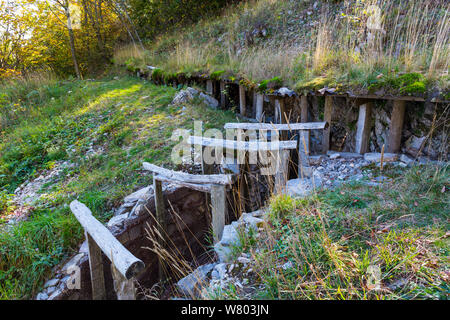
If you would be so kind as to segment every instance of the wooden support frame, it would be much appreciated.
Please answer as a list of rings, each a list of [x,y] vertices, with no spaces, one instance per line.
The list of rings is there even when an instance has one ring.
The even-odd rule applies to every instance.
[[[208,202],[211,206],[212,229],[215,243],[220,241],[223,231],[227,210],[226,194],[228,185],[232,184],[234,180],[234,175],[219,174],[213,175],[194,175],[165,169],[149,163],[144,162],[143,165],[146,170],[152,171],[154,175],[153,179],[155,195],[156,218],[158,222],[158,225],[163,228],[159,231],[162,235],[166,226],[164,201],[161,181],[178,184],[192,189],[210,194],[211,198]],[[160,269],[160,275],[163,276],[163,270]],[[160,266],[163,266],[163,261],[160,261]]]
[[[359,114],[357,124],[357,128],[355,146],[355,152],[362,154],[368,152],[370,132],[371,130],[371,117],[373,106],[373,102],[366,102],[359,106]]]
[[[393,100],[393,107],[391,116],[391,120],[387,142],[387,153],[399,153],[400,149],[402,134],[403,125],[404,121],[405,107],[406,103],[402,100]]]
[[[145,267],[144,263],[129,252],[112,234],[108,229],[93,216],[91,211],[81,202],[75,200],[70,203],[70,209],[81,225],[84,228],[88,245],[92,292],[92,296],[94,300],[105,299],[106,295],[103,266],[102,252],[106,255],[120,275],[126,280],[130,280],[136,277]]]

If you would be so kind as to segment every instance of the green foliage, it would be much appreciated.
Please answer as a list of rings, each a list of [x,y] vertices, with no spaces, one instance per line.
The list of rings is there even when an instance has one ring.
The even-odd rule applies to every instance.
[[[281,78],[279,77],[275,77],[271,79],[267,79],[260,82],[258,87],[258,91],[263,92],[267,90],[272,90],[280,88],[283,84],[283,82]]]
[[[147,161],[167,167],[173,166],[170,155],[175,142],[170,139],[175,128],[193,129],[193,119],[198,119],[215,128],[223,127],[225,123],[233,121],[235,115],[229,111],[215,111],[203,105],[186,104],[183,111],[178,107],[168,107],[176,92],[172,87],[156,85],[132,78],[124,78],[116,80],[76,81],[63,81],[45,84],[41,87],[35,86],[36,93],[27,96],[19,87],[16,91],[7,91],[7,105],[26,104],[22,114],[2,128],[0,146],[0,215],[2,219],[8,218],[11,195],[15,188],[27,180],[31,181],[62,161],[72,164],[63,170],[60,176],[41,187],[32,212],[27,221],[4,229],[0,219],[0,298],[28,299],[39,290],[53,267],[76,250],[83,237],[80,226],[66,205],[76,198],[87,205],[101,222],[106,222],[112,215],[112,208],[119,206],[123,197],[138,188],[149,184],[149,177],[141,174],[142,162]]]
[[[372,187],[360,182],[347,183],[334,190],[325,190],[300,200],[284,196],[276,196],[270,201],[269,220],[264,232],[255,239],[250,238],[240,250],[251,255],[252,264],[248,266],[257,276],[244,290],[217,292],[216,297],[221,298],[231,296],[238,299],[244,296],[251,299],[441,299],[448,298],[448,287],[446,274],[450,241],[448,241],[448,207],[449,166],[437,167],[429,165],[413,167],[395,175],[392,182],[387,182],[379,187]],[[263,289],[248,296],[247,287],[257,287]],[[372,268],[379,270],[379,278],[373,278]]]
[[[136,23],[140,33],[146,36],[146,38],[154,38],[155,36],[173,29],[174,28],[197,22],[200,18],[218,13],[219,10],[234,1],[224,0],[196,1],[156,0],[151,2],[143,0],[129,0],[132,18]]]

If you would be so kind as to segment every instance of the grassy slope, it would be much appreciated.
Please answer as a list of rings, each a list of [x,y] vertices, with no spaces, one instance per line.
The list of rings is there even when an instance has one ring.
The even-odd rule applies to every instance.
[[[443,0],[426,6],[426,2],[389,0],[384,2],[381,8],[381,21],[384,32],[381,37],[382,47],[369,45],[367,25],[374,1],[334,1],[261,0],[247,1],[229,8],[219,17],[202,21],[195,25],[163,35],[148,45],[148,49],[145,53],[128,47],[116,53],[115,62],[129,67],[151,65],[159,67],[170,75],[177,72],[185,73],[227,71],[225,75],[240,76],[258,82],[279,76],[286,84],[299,90],[319,89],[325,86],[334,87],[343,92],[350,89],[357,93],[367,93],[411,95],[421,95],[429,91],[441,91],[442,96],[448,95],[449,83],[448,68],[450,60],[448,42],[450,30],[448,20],[448,5]]]
[[[192,128],[194,119],[204,121],[204,127],[223,128],[223,124],[234,119],[232,112],[213,111],[197,102],[194,107],[188,104],[183,112],[180,107],[168,107],[176,91],[172,87],[156,86],[140,80],[126,78],[118,80],[52,82],[20,92],[20,88],[4,89],[2,116],[6,115],[11,107],[22,113],[15,119],[10,117],[8,126],[2,128],[0,147],[0,196],[0,219],[15,210],[6,199],[22,182],[39,176],[41,170],[52,168],[58,160],[68,160],[76,165],[65,169],[63,178],[47,185],[39,192],[47,194],[38,201],[30,219],[7,230],[0,225],[0,298],[30,298],[42,285],[51,268],[74,250],[83,238],[82,231],[66,205],[76,197],[91,208],[96,216],[104,222],[112,215],[111,209],[119,204],[120,200],[138,187],[150,183],[150,177],[141,170],[142,161],[146,161],[170,167],[170,152],[175,143],[169,140],[175,128]],[[90,147],[103,151],[89,158],[85,154]]]
[[[345,184],[335,190],[321,191],[305,199],[294,199],[287,196],[275,197],[271,203],[267,218],[268,223],[261,233],[241,234],[241,246],[234,248],[237,256],[244,252],[251,256],[252,263],[245,270],[234,268],[239,277],[250,279],[250,284],[244,288],[256,287],[260,289],[250,290],[252,299],[448,299],[450,291],[449,256],[450,245],[449,230],[450,180],[449,167],[442,168],[421,166],[408,169],[390,168],[388,174],[395,179],[380,186],[372,187],[359,183]],[[243,298],[250,292],[232,285],[224,291],[211,292],[214,298],[229,299]],[[371,276],[371,266],[380,267],[379,289]],[[248,268],[253,268],[253,275],[244,274]]]

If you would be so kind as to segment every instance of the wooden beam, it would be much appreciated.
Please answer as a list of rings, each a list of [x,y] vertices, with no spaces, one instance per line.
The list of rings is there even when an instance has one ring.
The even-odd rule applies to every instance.
[[[136,276],[144,267],[144,263],[129,252],[111,233],[107,228],[94,217],[92,215],[91,211],[83,204],[75,199],[70,205],[71,210],[77,219],[85,230],[99,247],[104,254],[113,262],[118,270],[128,279]]]
[[[155,178],[160,181],[164,182],[171,183],[185,187],[202,192],[207,192],[207,193],[211,192],[211,184],[201,184],[189,183],[180,181],[176,181],[165,177],[160,175],[155,175]]]
[[[330,129],[332,117],[333,107],[333,100],[332,96],[327,95],[325,98],[324,119],[324,121],[330,124],[330,126],[323,131],[322,147],[322,151],[325,155],[328,150],[329,150],[330,146]]]
[[[261,123],[227,123],[224,125],[224,129],[231,129],[254,130],[278,130],[280,131],[285,130],[289,131],[304,130],[309,130],[324,129],[328,128],[328,122],[310,122],[308,123],[295,123],[283,124]]]
[[[246,91],[244,86],[243,85],[239,85],[239,96],[240,110],[240,114],[243,116],[247,115],[246,114]]]
[[[391,120],[387,144],[387,153],[396,153],[400,151],[400,147],[402,135],[403,124],[404,120],[405,108],[405,101],[401,100],[393,100],[393,108],[391,116]]]
[[[221,185],[212,185],[211,192],[212,223],[212,227],[214,238],[214,244],[220,241],[222,237],[223,231],[225,225],[226,209],[226,191],[225,186]]]
[[[190,183],[199,184],[222,184],[227,185],[233,183],[233,175],[229,174],[222,174],[202,175],[198,175],[175,171],[166,169],[146,162],[144,162],[143,165],[144,169],[153,172],[170,180],[175,181]]]
[[[229,150],[252,151],[276,151],[280,149],[297,149],[297,142],[292,140],[288,141],[266,142],[268,141],[239,141],[210,138],[190,136],[188,140],[188,143],[196,145],[200,145],[210,147],[222,148],[222,150],[231,149]],[[221,184],[219,183],[210,181],[210,183],[214,183]],[[207,176],[204,177],[213,176],[211,175]]]
[[[163,194],[161,181],[154,177],[153,179],[154,195],[155,207],[156,215],[157,229],[160,235],[161,235],[160,244],[161,247],[164,248],[165,241],[166,223],[166,212]],[[164,261],[159,254],[158,257],[158,267],[159,279],[161,282],[164,278]]]
[[[258,122],[262,122],[263,120],[263,112],[264,98],[263,94],[258,93],[257,95],[256,104],[256,112],[255,117]]]
[[[367,102],[359,106],[359,114],[358,118],[357,127],[355,147],[355,152],[358,153],[363,154],[368,152],[370,132],[371,130],[371,117],[373,105],[373,102]]]
[[[101,250],[92,237],[85,231],[85,234],[88,246],[89,258],[89,264],[91,281],[92,291],[92,300],[106,300],[106,291],[104,277],[103,263],[102,254]]]

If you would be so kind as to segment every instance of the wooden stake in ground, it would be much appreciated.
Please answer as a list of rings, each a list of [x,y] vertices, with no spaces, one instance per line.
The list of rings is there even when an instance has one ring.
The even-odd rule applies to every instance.
[[[323,132],[322,149],[322,153],[326,154],[330,147],[330,140],[331,124],[333,108],[333,100],[332,96],[325,96],[324,121],[328,123],[329,125]]]

